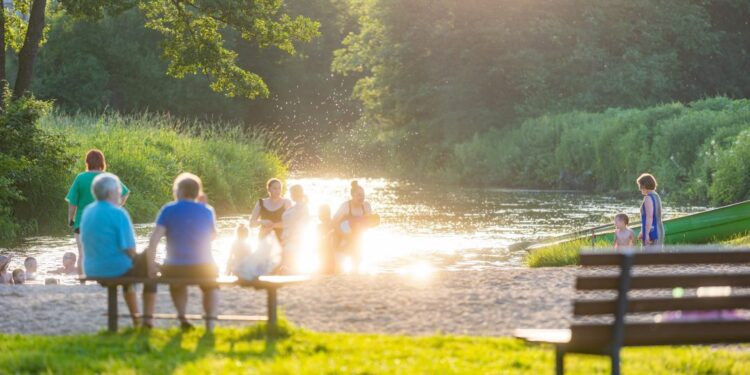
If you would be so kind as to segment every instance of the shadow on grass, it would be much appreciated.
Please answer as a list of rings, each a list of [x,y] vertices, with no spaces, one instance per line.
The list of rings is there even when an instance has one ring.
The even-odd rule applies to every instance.
[[[106,372],[171,373],[182,367],[198,361],[208,356],[238,361],[274,359],[277,355],[276,345],[278,340],[283,340],[291,336],[292,332],[286,324],[281,325],[277,340],[266,340],[267,329],[265,323],[243,329],[220,329],[215,333],[207,333],[201,329],[184,332],[178,329],[126,330],[115,334],[105,333],[90,335],[54,337],[48,336],[21,336],[8,353],[0,356],[0,372],[19,373],[99,373]]]

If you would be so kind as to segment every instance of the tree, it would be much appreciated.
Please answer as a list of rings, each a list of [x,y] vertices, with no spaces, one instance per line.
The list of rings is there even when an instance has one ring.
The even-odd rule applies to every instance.
[[[227,44],[237,37],[256,44],[262,48],[275,47],[290,54],[296,53],[296,43],[309,41],[318,35],[319,23],[303,16],[291,17],[285,11],[282,0],[63,0],[49,5],[46,0],[16,0],[15,9],[4,9],[0,23],[4,24],[4,37],[0,42],[2,51],[9,44],[19,51],[18,72],[13,91],[15,98],[26,94],[31,86],[34,62],[44,36],[45,18],[48,12],[63,11],[78,19],[95,19],[107,14],[117,14],[136,7],[146,17],[146,27],[160,32],[164,37],[162,45],[164,55],[169,61],[168,74],[180,78],[187,75],[202,74],[208,77],[211,89],[229,96],[243,96],[248,98],[267,97],[269,93],[268,87],[260,76],[237,65],[237,53]],[[22,43],[17,43],[18,35],[25,33]],[[0,78],[5,77],[5,70],[1,69]]]

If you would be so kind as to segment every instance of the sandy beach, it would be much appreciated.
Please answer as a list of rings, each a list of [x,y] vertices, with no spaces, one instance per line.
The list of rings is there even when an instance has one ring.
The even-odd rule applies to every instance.
[[[564,327],[571,319],[570,304],[577,267],[566,268],[485,270],[479,272],[465,271],[442,271],[423,279],[398,274],[329,276],[317,277],[308,283],[283,289],[278,293],[280,306],[289,321],[298,326],[317,331],[334,332],[363,332],[419,335],[441,333],[476,335],[510,335],[515,328],[529,327],[550,328]],[[96,332],[106,328],[106,290],[98,285],[22,285],[18,286],[0,285],[0,332],[31,334],[67,334]],[[221,290],[220,314],[263,314],[265,310],[265,292],[231,287]],[[159,286],[156,312],[174,313],[167,287]],[[201,313],[199,288],[191,288],[188,313]],[[175,321],[157,321],[156,326],[173,326]],[[131,325],[129,319],[120,319],[121,328]],[[120,312],[127,311],[120,296]],[[220,325],[236,325],[242,323],[220,322]]]

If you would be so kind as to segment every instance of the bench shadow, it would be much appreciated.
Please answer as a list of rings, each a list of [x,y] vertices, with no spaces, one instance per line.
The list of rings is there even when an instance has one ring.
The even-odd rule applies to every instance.
[[[117,358],[118,366],[139,373],[172,373],[187,365],[200,361],[204,358],[214,356],[242,362],[258,360],[265,361],[274,360],[277,355],[277,343],[285,339],[267,340],[265,325],[257,325],[235,332],[207,333],[174,329],[165,330],[159,329],[150,330],[128,329],[115,333],[103,332],[89,336],[71,336],[47,340],[33,349],[39,356],[53,355],[58,361],[47,363],[19,363],[17,367],[6,369],[11,373],[63,373],[95,371],[112,366],[112,353],[118,353]],[[289,332],[284,332],[285,337],[289,336]]]

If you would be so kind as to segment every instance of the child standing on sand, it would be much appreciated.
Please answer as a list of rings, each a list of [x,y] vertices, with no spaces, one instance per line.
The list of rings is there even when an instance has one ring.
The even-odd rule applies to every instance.
[[[629,220],[628,215],[621,213],[614,216],[614,221],[615,225],[614,240],[614,248],[617,249],[623,247],[630,247],[634,246],[634,231],[628,228]]]
[[[237,270],[242,261],[250,255],[251,249],[249,241],[249,228],[244,224],[239,224],[236,229],[236,238],[232,246],[229,258],[228,259],[226,271],[227,275],[237,275],[238,271]]]

